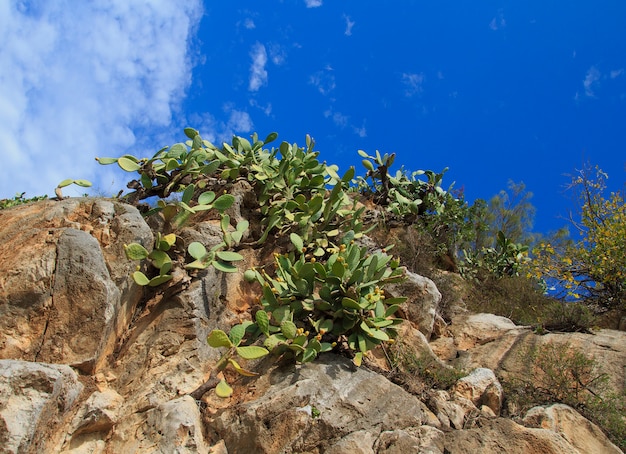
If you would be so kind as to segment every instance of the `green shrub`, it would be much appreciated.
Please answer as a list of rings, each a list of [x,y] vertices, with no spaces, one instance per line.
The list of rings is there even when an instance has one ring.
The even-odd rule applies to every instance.
[[[596,319],[590,308],[581,303],[575,302],[567,302],[554,300],[544,308],[541,323],[542,327],[550,331],[578,332],[588,332],[594,326]]]
[[[30,198],[25,198],[24,196],[25,192],[16,194],[12,199],[0,199],[0,209],[4,209],[20,205],[43,200],[48,199],[47,195],[41,196],[37,196]]]
[[[626,421],[624,417],[626,406],[626,393],[617,394],[608,390],[607,386],[608,376],[603,372],[600,364],[593,358],[574,348],[568,343],[549,342],[540,346],[534,345],[520,352],[520,360],[528,365],[525,375],[502,379],[508,401],[514,403],[522,414],[533,406],[555,403],[563,403],[576,409],[587,418],[596,423],[606,431],[611,440],[622,449],[626,448]]]
[[[212,210],[220,216],[224,240],[209,251],[199,241],[187,245],[187,255],[191,257],[183,269],[194,270],[212,266],[221,271],[235,271],[234,263],[243,257],[233,251],[249,227],[248,220],[240,221],[233,230],[226,211],[235,201],[229,190],[235,182],[243,180],[250,184],[256,196],[254,205],[248,209],[262,229],[250,233],[254,243],[260,247],[270,236],[290,238],[291,242],[272,241],[277,249],[273,264],[264,264],[243,274],[246,278],[261,284],[262,294],[252,320],[233,326],[228,334],[216,329],[209,336],[210,346],[227,349],[216,366],[216,371],[230,366],[243,375],[252,374],[237,363],[236,358],[253,359],[268,353],[291,354],[300,362],[312,361],[321,353],[337,348],[352,356],[355,364],[360,364],[364,353],[382,343],[392,341],[396,334],[394,327],[401,321],[392,316],[405,298],[391,298],[385,294],[384,285],[402,280],[403,274],[398,261],[384,250],[371,250],[358,243],[364,232],[363,210],[348,193],[356,172],[351,167],[340,177],[337,166],[319,162],[312,139],[307,135],[305,149],[283,141],[278,148],[264,149],[265,145],[275,140],[277,136],[274,132],[261,142],[254,134],[251,141],[237,136],[220,148],[201,138],[196,129],[186,128],[187,141],[160,150],[150,159],[125,155],[119,158],[97,158],[102,165],[118,164],[123,170],[139,174],[128,186],[134,191],[122,197],[132,204],[157,195],[158,201],[144,216],[160,216],[163,232],[157,232],[154,249],[149,251],[137,244],[127,245],[127,257],[136,260],[148,260],[154,269],[148,276],[138,270],[132,275],[138,284],[154,286],[168,282],[172,277],[172,268],[184,256],[176,232],[197,213]],[[425,171],[430,183],[418,183],[425,199],[435,208],[436,195],[444,192],[439,187],[441,175]],[[233,392],[224,381],[220,381],[215,391],[223,397]],[[406,205],[394,205],[399,216]]]
[[[473,312],[484,312],[507,317],[517,324],[526,325],[540,325],[543,320],[543,312],[552,302],[534,282],[522,276],[507,276],[502,278],[488,277],[481,281],[468,281],[468,291],[465,297],[466,308]]]
[[[443,365],[434,358],[430,356],[420,356],[417,353],[401,343],[396,343],[390,347],[389,353],[393,370],[392,379],[400,384],[406,386],[413,394],[422,394],[432,389],[448,390],[461,378],[467,375],[467,372],[451,367],[447,367]]]

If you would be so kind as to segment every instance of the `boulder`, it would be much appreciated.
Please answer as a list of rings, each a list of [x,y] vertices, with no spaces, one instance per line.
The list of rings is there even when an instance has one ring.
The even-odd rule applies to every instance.
[[[298,366],[285,366],[277,368],[257,380],[255,393],[260,396],[225,410],[215,419],[214,428],[223,439],[229,452],[252,452],[261,453],[322,451],[338,444],[354,445],[354,438],[344,438],[353,433],[365,431],[371,435],[368,439],[376,440],[381,432],[421,426],[423,421],[424,405],[414,396],[375,373],[362,368],[357,369],[345,358],[328,354],[318,361]],[[360,442],[360,449],[365,449]]]
[[[485,405],[492,410],[495,415],[499,415],[502,405],[504,394],[502,386],[492,370],[484,368],[477,368],[464,377],[460,378],[453,387],[452,392],[457,395],[468,399],[478,407]]]
[[[189,396],[184,396],[161,404],[149,413],[147,427],[151,428],[144,435],[157,447],[160,452],[186,454],[207,454],[210,446],[204,441],[202,419],[197,403]]]
[[[48,201],[20,206],[0,211],[0,254],[4,258],[0,263],[0,358],[73,365],[85,373],[94,373],[112,349],[116,340],[126,328],[141,295],[129,274],[135,265],[124,256],[123,244],[136,240],[150,249],[152,240],[152,233],[135,208],[116,201],[97,199],[69,199],[61,201]]]
[[[495,419],[486,419],[482,421],[479,427],[463,430],[450,431],[445,433],[444,444],[444,453],[455,454],[467,454],[471,453],[490,454],[584,454],[575,449],[570,443],[558,434],[549,430],[525,427],[509,419],[499,418]]]
[[[71,411],[78,400],[83,388],[76,373],[69,366],[28,362],[16,360],[0,360],[0,444],[3,453],[34,452],[55,452],[61,437],[60,429],[71,415]]]
[[[540,428],[555,432],[565,439],[577,452],[584,453],[596,453],[617,454],[622,452],[618,447],[611,443],[601,430],[594,424],[585,418],[569,406],[561,404],[553,404],[555,405],[534,407],[527,412],[523,420],[523,424],[527,427]]]
[[[402,317],[413,323],[424,335],[429,340],[432,334],[440,302],[442,298],[441,294],[432,280],[414,273],[407,271],[405,280],[401,283],[387,286],[386,290],[394,296],[403,296],[407,297],[407,301],[402,304],[400,311]]]
[[[378,454],[402,454],[409,453],[432,454],[444,454],[444,433],[440,430],[436,428],[428,426],[423,426],[418,428],[410,428],[384,432],[380,434],[375,446],[375,452]]]

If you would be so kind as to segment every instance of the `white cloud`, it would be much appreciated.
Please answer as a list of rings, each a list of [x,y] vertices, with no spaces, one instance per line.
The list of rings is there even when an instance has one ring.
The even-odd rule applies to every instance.
[[[247,112],[243,111],[235,110],[231,110],[229,114],[229,118],[226,126],[226,130],[241,134],[250,132],[253,127],[253,123],[250,116]]]
[[[322,0],[305,0],[306,7],[309,8],[314,8],[322,6]]]
[[[253,20],[249,18],[246,18],[243,24],[246,29],[252,29],[256,28],[255,24]]]
[[[425,77],[422,73],[402,73],[402,81],[405,87],[405,95],[408,97],[414,96],[413,95],[422,93],[423,89],[422,87]]]
[[[585,95],[588,97],[595,97],[595,90],[601,77],[600,71],[594,66],[591,66],[587,72],[584,81],[583,79],[583,84],[585,91]]]
[[[345,35],[350,36],[352,35],[352,29],[355,24],[355,22],[351,20],[351,19],[349,16],[345,15],[343,16],[346,22],[346,24]]]
[[[619,69],[610,71],[610,78],[613,79],[614,79],[624,74],[624,69],[622,68]]]
[[[260,105],[258,101],[254,99],[249,99],[249,104],[253,107],[257,108],[263,112],[266,116],[270,116],[272,112],[272,104],[268,102],[266,105]]]
[[[123,0],[89,2],[2,2],[0,6],[0,93],[0,145],[4,159],[0,172],[0,197],[11,197],[17,192],[27,191],[27,196],[52,192],[57,183],[66,178],[89,178],[98,186],[109,186],[113,168],[99,167],[94,160],[95,156],[118,156],[130,148],[145,144],[145,140],[136,136],[136,131],[148,128],[167,129],[191,80],[191,65],[187,48],[202,15],[202,2],[198,0],[177,4],[168,1],[154,0],[137,4]]]
[[[225,142],[230,143],[232,139],[233,135],[245,136],[254,129],[254,124],[248,112],[238,109],[232,104],[229,103],[223,106],[223,111],[228,120],[218,120],[208,112],[200,115],[192,115],[191,119],[194,125],[198,125],[197,128],[204,139],[208,140],[218,146]]]
[[[320,93],[326,96],[336,88],[335,76],[332,73],[333,69],[331,67],[327,66],[324,70],[318,71],[309,77],[309,83],[317,88]]]
[[[324,112],[324,116],[327,118],[331,118],[332,119],[334,124],[339,127],[343,129],[344,128],[348,125],[349,117],[339,112],[334,112],[330,109]]]
[[[357,127],[353,126],[353,130],[355,134],[356,134],[360,137],[363,138],[367,137],[367,131],[365,125],[360,126],[362,127]]]
[[[340,112],[334,111],[332,107],[323,112],[325,118],[331,119],[336,126],[341,129],[344,129],[348,127],[357,135],[362,138],[367,137],[367,131],[365,126],[365,122],[364,120],[362,126],[358,127],[351,124],[350,120],[350,116],[344,114]]]
[[[502,29],[506,27],[506,21],[505,19],[502,11],[499,11],[496,17],[494,17],[491,21],[489,25],[490,29],[496,31],[500,29]]]
[[[264,45],[258,42],[256,42],[253,46],[250,53],[252,59],[252,63],[250,67],[249,90],[252,91],[258,91],[261,87],[267,83],[268,77],[267,71],[265,67],[267,63],[267,52]]]
[[[287,54],[283,47],[279,44],[275,43],[271,43],[269,46],[269,55],[271,60],[273,64],[278,65],[283,64],[286,60]]]

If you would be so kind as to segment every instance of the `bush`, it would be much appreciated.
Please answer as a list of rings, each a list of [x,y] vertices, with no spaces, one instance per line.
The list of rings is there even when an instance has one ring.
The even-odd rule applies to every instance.
[[[0,209],[4,209],[20,205],[47,199],[47,195],[41,196],[37,196],[30,198],[24,198],[25,191],[21,193],[16,195],[11,199],[0,199]]]
[[[451,367],[444,366],[433,357],[425,355],[421,356],[404,344],[399,342],[391,346],[389,350],[390,361],[393,368],[391,379],[395,382],[405,387],[410,392],[417,395],[426,394],[430,389],[448,390],[461,378],[467,375],[467,372]]]
[[[555,403],[563,403],[576,409],[587,418],[596,423],[606,431],[610,439],[622,449],[626,448],[626,421],[624,417],[626,406],[626,394],[617,394],[607,390],[607,376],[595,359],[566,343],[549,342],[540,347],[532,346],[520,352],[520,358],[528,365],[526,374],[512,379],[503,378],[502,382],[507,396],[508,408],[517,408],[516,413],[522,414],[534,406]]]
[[[579,332],[588,332],[595,324],[596,318],[588,307],[581,303],[557,301],[555,300],[546,306],[544,310],[541,319],[542,327],[550,331]]]
[[[586,304],[604,309],[626,309],[626,206],[623,192],[606,193],[606,180],[608,176],[598,168],[593,169],[588,166],[572,178],[570,187],[576,195],[580,220],[572,220],[572,224],[579,237],[568,241],[542,242],[533,250],[534,258],[529,274],[550,283],[565,299],[584,299]]]
[[[542,320],[542,312],[552,301],[531,281],[521,276],[510,276],[501,278],[489,277],[483,281],[474,281],[469,283],[470,288],[466,300],[467,309],[473,312],[484,312],[507,317],[517,324],[528,325],[539,325]]]

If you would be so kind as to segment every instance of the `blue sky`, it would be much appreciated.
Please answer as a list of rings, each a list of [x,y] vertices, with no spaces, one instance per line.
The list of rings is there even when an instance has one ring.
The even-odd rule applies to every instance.
[[[256,130],[261,137],[275,130],[281,139],[302,144],[307,133],[314,137],[322,159],[346,169],[351,165],[361,166],[357,150],[397,153],[396,163],[411,170],[451,168],[443,182],[464,188],[467,199],[488,198],[507,186],[507,180],[523,181],[533,193],[537,213],[535,230],[544,232],[564,225],[568,201],[563,189],[570,175],[586,161],[600,165],[610,176],[611,189],[622,189],[626,174],[626,3],[620,0],[555,2],[537,1],[405,1],[385,2],[365,0],[169,1],[0,1],[0,101],[0,199],[26,190],[27,196],[48,193],[64,178],[87,178],[94,182],[94,192],[109,195],[124,187],[130,176],[96,164],[94,156],[150,155],[163,146],[185,140],[181,129],[191,125],[213,142],[229,141],[232,134],[248,136]]]

